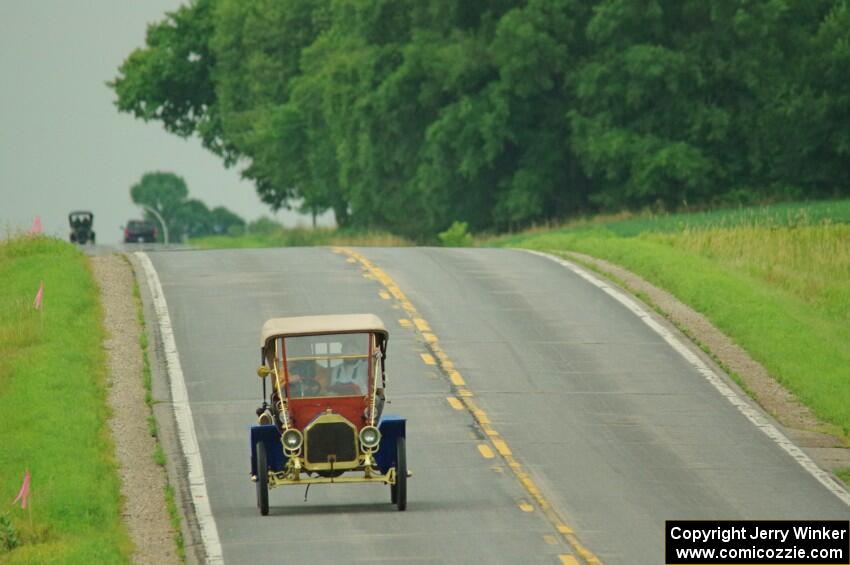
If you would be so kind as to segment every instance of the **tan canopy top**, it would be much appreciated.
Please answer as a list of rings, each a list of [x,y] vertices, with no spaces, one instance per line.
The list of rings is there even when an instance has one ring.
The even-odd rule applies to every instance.
[[[327,315],[275,318],[268,319],[262,326],[260,347],[264,347],[269,339],[280,336],[318,334],[365,332],[376,332],[388,337],[388,332],[380,318],[373,314],[348,314],[344,315]]]

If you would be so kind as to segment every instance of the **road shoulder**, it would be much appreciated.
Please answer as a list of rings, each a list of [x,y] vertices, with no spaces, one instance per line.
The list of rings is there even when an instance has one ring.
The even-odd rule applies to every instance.
[[[121,481],[121,492],[124,499],[122,514],[134,545],[133,563],[180,563],[165,502],[166,475],[155,462],[156,438],[151,435],[148,422],[149,411],[146,402],[142,375],[143,361],[140,345],[141,329],[138,322],[136,306],[133,296],[133,273],[126,261],[117,254],[92,257],[91,262],[94,276],[100,289],[104,313],[104,326],[108,333],[104,346],[108,355],[109,378],[108,383],[108,403],[112,412],[109,424],[113,437]]]
[[[708,355],[743,388],[745,392],[780,424],[783,432],[822,468],[834,473],[839,470],[850,467],[850,452],[838,438],[823,431],[829,429],[829,425],[819,419],[786,388],[770,376],[765,368],[703,316],[677,299],[669,293],[651,284],[639,276],[619,266],[598,258],[575,252],[557,252],[561,255],[601,274],[644,302],[672,323]]]
[[[189,477],[188,465],[181,446],[171,393],[171,389],[161,331],[151,291],[147,281],[144,269],[135,253],[126,253],[129,260],[139,288],[143,314],[146,321],[145,327],[148,337],[148,353],[151,375],[151,393],[153,401],[152,408],[158,431],[158,438],[165,457],[165,469],[169,483],[174,490],[174,498],[179,513],[186,562],[190,565],[207,562],[201,531],[193,505]]]

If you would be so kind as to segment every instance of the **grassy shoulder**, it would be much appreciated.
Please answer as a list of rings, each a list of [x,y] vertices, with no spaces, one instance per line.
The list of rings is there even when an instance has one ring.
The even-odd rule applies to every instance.
[[[356,231],[340,230],[332,228],[292,228],[275,230],[267,233],[248,234],[237,236],[222,235],[190,239],[191,244],[205,249],[228,248],[252,248],[344,245],[349,246],[411,246],[411,242],[401,237],[384,232],[370,231]]]
[[[701,214],[586,221],[553,230],[532,232],[495,240],[492,244],[552,251],[577,251],[618,264],[665,290],[704,315],[759,362],[830,427],[828,431],[850,443],[850,342],[850,224],[850,201],[804,204]]]
[[[120,484],[107,424],[108,413],[105,382],[107,373],[101,308],[97,289],[84,256],[71,245],[54,239],[25,237],[0,242],[0,422],[4,448],[0,450],[0,502],[20,545],[12,550],[0,544],[0,558],[9,563],[63,562],[67,563],[128,562],[132,546],[121,518]],[[31,473],[30,507],[26,511],[8,504],[15,497],[27,468]],[[45,284],[43,310],[35,311],[32,301],[41,280]]]

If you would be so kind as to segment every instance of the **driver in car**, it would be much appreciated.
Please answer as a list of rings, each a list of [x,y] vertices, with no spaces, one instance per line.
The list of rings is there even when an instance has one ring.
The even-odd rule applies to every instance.
[[[292,396],[299,397],[322,396],[326,394],[329,388],[329,385],[327,372],[318,367],[315,361],[311,360],[291,361],[288,366],[289,380]]]

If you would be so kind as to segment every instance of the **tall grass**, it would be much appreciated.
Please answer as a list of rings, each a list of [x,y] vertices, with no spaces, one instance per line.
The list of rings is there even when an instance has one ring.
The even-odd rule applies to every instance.
[[[827,318],[850,325],[850,224],[827,224],[789,228],[747,226],[731,229],[688,230],[680,234],[657,234],[646,238],[705,257],[735,271],[746,273],[774,287],[789,293],[817,310]]]
[[[272,247],[327,246],[343,245],[348,246],[404,246],[411,245],[410,241],[387,232],[371,231],[357,231],[339,230],[331,228],[293,228],[280,230],[266,234],[248,234],[240,236],[213,236],[192,239],[189,243],[204,248],[247,248]]]
[[[106,360],[102,345],[104,335],[97,289],[83,255],[70,245],[55,239],[23,237],[0,242],[0,438],[0,507],[11,516],[11,522],[21,542],[18,548],[0,555],[5,563],[64,563],[126,562],[132,548],[120,515],[120,487],[106,423],[108,412],[105,396]],[[29,511],[9,506],[28,468],[32,477]],[[45,285],[43,311],[34,310],[32,300],[42,279]]]
[[[850,200],[826,203],[802,204],[658,218],[626,218],[595,223],[590,221],[553,230],[519,234],[500,240],[495,244],[559,251],[578,251],[619,264],[669,292],[704,315],[766,367],[771,375],[790,389],[823,420],[832,426],[830,430],[850,442],[850,279]]]
[[[637,212],[631,211],[574,218],[564,223],[554,223],[534,227],[520,233],[482,239],[480,243],[487,245],[507,245],[526,240],[530,235],[562,232],[569,233],[604,230],[620,237],[630,237],[649,232],[660,233],[677,233],[689,230],[699,230],[715,228],[758,227],[764,228],[795,227],[828,223],[850,223],[850,200],[833,200],[835,201],[793,202],[762,206],[715,210],[690,213],[656,214],[649,211]]]

